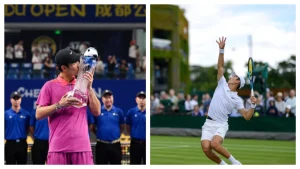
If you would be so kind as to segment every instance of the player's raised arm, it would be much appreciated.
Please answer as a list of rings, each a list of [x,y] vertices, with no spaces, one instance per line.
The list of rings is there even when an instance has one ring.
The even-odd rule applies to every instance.
[[[250,120],[252,118],[256,105],[257,104],[251,104],[251,108],[247,110],[245,109],[243,109],[239,110],[240,114],[247,120]],[[257,100],[254,95],[253,97],[252,95],[251,99],[251,103],[256,103],[257,101]]]
[[[222,76],[223,76],[224,72],[224,50],[225,46],[226,38],[222,37],[222,38],[223,39],[219,38],[219,41],[215,41],[217,42],[219,46],[219,50],[218,65],[218,71],[217,80],[219,81]]]

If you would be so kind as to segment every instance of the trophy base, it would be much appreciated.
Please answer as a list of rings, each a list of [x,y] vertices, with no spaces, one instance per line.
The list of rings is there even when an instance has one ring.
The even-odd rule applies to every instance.
[[[74,97],[78,99],[80,102],[81,100],[81,104],[77,105],[71,105],[74,107],[79,108],[86,107],[87,105],[87,95],[81,91],[77,90],[72,90],[74,91],[70,91],[68,94],[68,97]]]

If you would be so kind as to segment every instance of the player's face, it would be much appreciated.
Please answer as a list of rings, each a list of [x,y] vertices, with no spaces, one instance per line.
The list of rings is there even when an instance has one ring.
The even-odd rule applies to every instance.
[[[74,62],[76,63],[69,64],[69,66],[68,70],[69,74],[73,76],[77,76],[78,75],[79,67],[79,62]]]
[[[21,103],[22,99],[19,97],[13,97],[15,98],[11,98],[10,100],[13,107],[19,107]]]
[[[233,77],[232,75],[228,81],[228,85],[231,91],[233,91],[237,90],[237,88],[240,83],[239,77],[235,75]]]
[[[113,96],[111,95],[106,95],[102,97],[102,101],[105,107],[111,107],[113,104]]]
[[[138,96],[140,97],[136,97],[136,101],[139,107],[145,107],[146,105],[146,97],[144,96]]]

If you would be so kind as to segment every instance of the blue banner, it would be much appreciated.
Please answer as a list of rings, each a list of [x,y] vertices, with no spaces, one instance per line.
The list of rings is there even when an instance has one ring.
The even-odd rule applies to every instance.
[[[24,23],[28,22],[35,23],[100,23],[146,23],[146,5],[5,5],[5,23]]]
[[[136,100],[135,102],[136,94],[140,91],[145,91],[146,87],[145,80],[95,80],[93,83],[93,87],[96,93],[97,97],[101,100],[101,94],[103,90],[108,89],[112,91],[114,96],[114,105],[120,108],[126,113],[132,107],[136,106]],[[22,100],[21,107],[30,112],[36,107],[35,103],[39,94],[40,90],[46,81],[47,80],[5,80],[5,110],[11,108],[10,98],[10,94],[14,91],[19,91],[22,96]]]

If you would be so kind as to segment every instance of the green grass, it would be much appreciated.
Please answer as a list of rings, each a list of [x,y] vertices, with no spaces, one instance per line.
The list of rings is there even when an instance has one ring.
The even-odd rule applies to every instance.
[[[264,140],[233,139],[225,139],[223,146],[238,160],[244,165],[249,164],[296,164],[296,145],[295,141],[286,141]],[[151,164],[203,164],[207,165],[211,164],[215,164],[206,157],[202,151],[200,144],[200,137],[186,137],[164,136],[151,136]],[[231,164],[228,160],[223,157],[221,157],[226,163]]]

